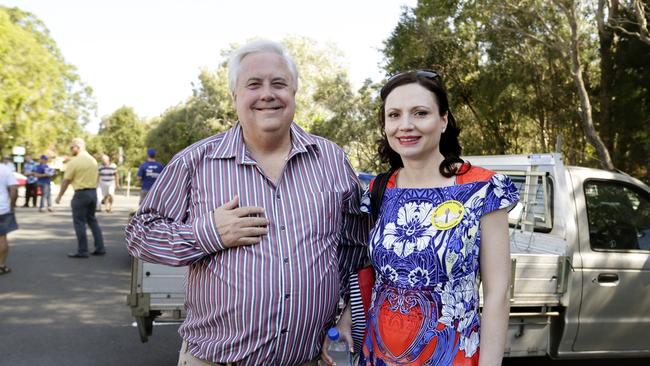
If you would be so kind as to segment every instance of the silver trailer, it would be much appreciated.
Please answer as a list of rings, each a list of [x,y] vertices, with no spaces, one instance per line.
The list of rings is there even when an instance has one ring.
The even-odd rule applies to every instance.
[[[472,164],[508,174],[520,191],[520,202],[509,212],[512,271],[511,280],[511,312],[505,356],[510,357],[547,355],[556,358],[625,357],[650,357],[650,225],[650,187],[623,173],[576,167],[566,167],[557,153],[531,155],[485,156],[466,157]],[[185,267],[175,268],[133,260],[132,287],[128,300],[144,343],[151,334],[153,321],[182,321],[185,317],[183,304]]]

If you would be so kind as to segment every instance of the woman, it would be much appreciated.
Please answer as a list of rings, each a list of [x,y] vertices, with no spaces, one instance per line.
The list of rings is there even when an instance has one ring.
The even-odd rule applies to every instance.
[[[376,277],[368,318],[366,335],[360,365],[465,365],[500,366],[504,348],[509,309],[508,297],[510,266],[507,214],[506,209],[518,201],[516,188],[507,177],[469,164],[460,159],[459,130],[449,110],[448,99],[437,71],[421,70],[402,73],[390,78],[381,91],[380,121],[383,139],[380,149],[382,158],[391,164],[391,173],[379,211],[379,217],[370,235],[369,250]],[[348,306],[338,325],[342,333],[349,334],[350,322]],[[479,316],[479,280],[483,282],[483,308],[480,322]],[[322,358],[328,363],[330,359],[324,349]]]

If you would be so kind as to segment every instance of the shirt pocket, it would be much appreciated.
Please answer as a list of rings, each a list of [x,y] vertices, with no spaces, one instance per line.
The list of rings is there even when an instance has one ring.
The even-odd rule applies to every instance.
[[[320,237],[326,237],[339,236],[339,232],[341,227],[342,213],[342,193],[333,191],[325,191],[321,192],[314,192],[308,197],[311,216],[311,224],[313,232]]]

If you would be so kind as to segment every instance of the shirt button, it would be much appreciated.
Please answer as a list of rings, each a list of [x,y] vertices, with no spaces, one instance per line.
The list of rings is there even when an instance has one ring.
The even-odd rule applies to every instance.
[[[290,294],[285,294],[284,298],[285,296],[285,299],[289,299],[290,298]]]
[[[282,329],[281,332],[281,334],[285,334],[289,331],[286,329]]]
[[[283,225],[280,227],[283,232],[285,230],[285,226]]]
[[[284,263],[288,263],[289,262],[289,258],[287,257],[286,257],[283,259]]]
[[[276,195],[276,199],[278,199],[278,201],[281,197],[279,193]]]

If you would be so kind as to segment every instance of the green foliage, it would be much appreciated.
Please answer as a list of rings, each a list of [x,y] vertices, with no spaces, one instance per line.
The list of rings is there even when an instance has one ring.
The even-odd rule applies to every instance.
[[[321,85],[314,96],[314,101],[330,112],[328,118],[317,118],[313,121],[310,132],[328,138],[344,148],[354,168],[358,171],[378,173],[386,169],[377,158],[377,141],[381,138],[377,115],[380,105],[377,97],[379,85],[373,84],[369,80],[354,94],[347,79],[335,79],[329,83]]]
[[[236,121],[236,117],[229,90],[225,65],[221,65],[214,73],[207,70],[201,70],[198,85],[194,85],[193,94],[186,102],[167,110],[154,124],[146,137],[146,146],[157,149],[157,160],[167,163],[173,156],[184,148],[202,139],[227,129]]]
[[[75,136],[82,135],[82,125],[88,122],[89,116],[94,112],[95,106],[91,96],[92,90],[81,82],[73,66],[66,63],[44,24],[33,15],[15,8],[11,9],[0,6],[0,76],[0,144],[5,148],[18,145],[26,146],[28,151],[37,154],[46,151],[66,150],[70,139]]]
[[[123,150],[123,165],[129,167],[137,167],[142,161],[146,159],[146,150],[144,144],[144,132],[145,128],[144,124],[130,107],[121,107],[110,115],[102,120],[98,134],[92,145],[90,143],[88,148],[89,152],[99,154],[105,154],[109,156],[113,162],[118,162],[119,152],[120,146]]]
[[[568,41],[570,30],[559,1],[527,0],[523,1],[477,1],[421,0],[414,9],[405,9],[398,24],[385,42],[386,70],[389,74],[410,69],[435,68],[443,72],[450,97],[451,107],[462,129],[461,140],[465,155],[544,152],[554,151],[557,138],[563,140],[562,153],[570,164],[599,166],[595,150],[588,145],[581,124],[578,96],[571,75]],[[620,32],[616,34],[618,44],[613,48],[615,65],[611,91],[612,117],[607,119],[601,112],[606,99],[599,99],[601,74],[606,71],[601,66],[594,3],[578,1],[579,47],[585,82],[594,110],[595,125],[612,154],[615,165],[638,176],[650,175],[650,148],[647,137],[649,84],[650,47]]]

